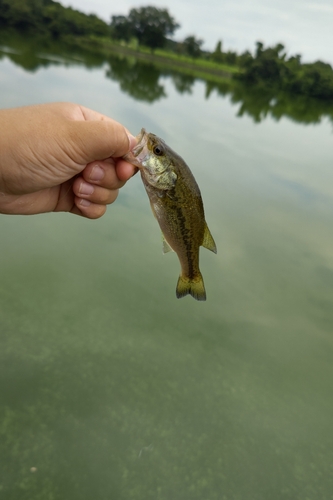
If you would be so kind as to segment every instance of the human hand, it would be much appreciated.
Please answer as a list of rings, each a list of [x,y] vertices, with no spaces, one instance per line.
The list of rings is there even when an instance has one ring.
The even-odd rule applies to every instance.
[[[93,219],[101,217],[106,212],[106,205],[114,202],[118,195],[118,191],[135,172],[136,168],[120,158],[136,145],[136,139],[119,123],[106,116],[82,106],[70,103],[54,103],[0,110],[0,213],[11,214],[34,214],[55,211],[65,211]]]

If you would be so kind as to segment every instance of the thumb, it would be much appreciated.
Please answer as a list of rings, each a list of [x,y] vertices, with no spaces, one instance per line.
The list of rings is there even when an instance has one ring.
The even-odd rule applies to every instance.
[[[95,160],[100,160],[112,157],[120,157],[124,155],[132,149],[136,145],[136,141],[135,137],[131,135],[123,125],[111,119],[103,119],[105,120],[82,121],[74,121],[70,122],[70,128],[68,136],[71,152],[71,156],[77,163],[86,164]]]

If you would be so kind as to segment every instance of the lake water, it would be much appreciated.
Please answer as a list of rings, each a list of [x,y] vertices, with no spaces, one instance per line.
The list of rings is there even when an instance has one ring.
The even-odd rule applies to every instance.
[[[201,188],[208,224],[219,248],[217,256],[202,248],[201,265],[207,291],[207,302],[201,304],[189,297],[179,300],[174,296],[180,266],[175,254],[162,255],[160,234],[139,175],[131,179],[102,219],[93,222],[62,213],[25,217],[0,215],[0,499],[9,500],[329,500],[333,494],[333,121],[325,105],[319,110],[296,99],[282,106],[273,99],[252,112],[260,97],[241,100],[214,84],[130,60],[96,58],[35,48],[27,50],[6,44],[0,53],[0,107],[64,100],[74,101],[114,117],[136,135],[142,127],[164,138],[189,164]]]

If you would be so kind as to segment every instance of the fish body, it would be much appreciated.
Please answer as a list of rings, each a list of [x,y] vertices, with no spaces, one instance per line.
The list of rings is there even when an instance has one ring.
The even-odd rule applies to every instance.
[[[164,141],[153,134],[142,129],[137,137],[138,143],[131,152],[124,156],[124,159],[139,168],[143,182],[149,198],[152,210],[160,226],[162,233],[164,253],[171,250],[175,251],[179,259],[181,267],[181,272],[177,283],[176,294],[178,299],[190,293],[196,300],[206,300],[206,294],[203,279],[199,267],[199,247],[203,246],[216,253],[216,245],[206,223],[200,190],[191,171],[183,159],[168,146]]]

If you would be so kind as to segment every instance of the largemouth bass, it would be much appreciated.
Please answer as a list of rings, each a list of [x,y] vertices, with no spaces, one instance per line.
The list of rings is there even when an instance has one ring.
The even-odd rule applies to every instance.
[[[176,252],[180,262],[181,270],[176,289],[176,296],[180,298],[189,294],[197,300],[206,300],[206,294],[203,279],[199,267],[199,247],[202,246],[216,253],[216,245],[206,223],[201,193],[192,173],[184,160],[167,145],[164,141],[153,134],[142,129],[137,137],[138,143],[133,150],[124,156],[125,160],[139,168],[143,182],[149,198],[152,210],[162,230],[163,248],[164,253],[172,250]]]

